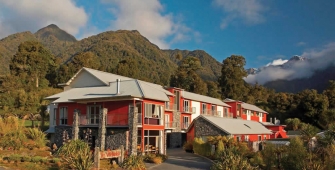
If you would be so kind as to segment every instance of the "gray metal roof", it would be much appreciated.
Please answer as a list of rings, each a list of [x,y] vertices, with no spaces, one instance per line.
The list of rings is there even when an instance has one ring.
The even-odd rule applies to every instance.
[[[201,117],[203,118],[217,127],[226,132],[229,134],[236,135],[241,134],[272,134],[272,132],[268,129],[258,122],[254,121],[239,119],[226,118],[211,116],[200,115],[197,119]]]
[[[196,93],[186,92],[188,91],[183,91],[182,94],[183,97],[187,99],[191,99],[191,100],[214,104],[227,107],[231,107],[231,106],[225,103],[219,99],[206,96],[197,94]]]
[[[74,100],[89,99],[106,98],[125,97],[130,96],[132,97],[145,98],[163,101],[170,101],[164,91],[153,88],[150,84],[134,79],[129,80],[120,80],[120,92],[121,93],[117,94],[117,81],[110,82],[109,86],[96,87],[74,88],[68,90],[48,97],[45,99],[57,99],[52,103],[73,102]]]
[[[240,102],[242,107],[242,108],[250,110],[259,112],[263,113],[267,113],[267,112],[254,105],[242,102],[242,101],[235,100],[227,98],[222,101],[227,102]]]
[[[242,103],[241,106],[242,104],[242,108],[254,111],[265,113],[267,113],[267,112],[254,105],[253,105],[246,103]]]

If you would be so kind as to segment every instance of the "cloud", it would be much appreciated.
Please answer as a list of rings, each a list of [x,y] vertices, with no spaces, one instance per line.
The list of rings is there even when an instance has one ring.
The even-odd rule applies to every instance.
[[[282,79],[289,80],[300,78],[307,78],[311,76],[318,70],[322,70],[332,65],[335,65],[335,42],[333,42],[320,47],[322,48],[311,49],[307,50],[301,54],[301,57],[308,59],[304,61],[291,61],[285,62],[283,66],[270,66],[262,68],[258,74],[252,75],[248,75],[244,80],[249,83],[254,83],[259,82],[257,83],[263,84],[270,81],[278,80]]]
[[[215,5],[219,7],[225,12],[226,16],[227,17],[223,18],[220,26],[223,29],[227,27],[231,22],[237,19],[241,19],[246,24],[251,25],[260,23],[265,21],[265,17],[261,14],[266,9],[263,4],[261,4],[260,0],[214,0],[214,5]]]
[[[164,8],[162,4],[157,0],[147,0],[143,1],[137,0],[104,0],[101,2],[112,4],[113,8],[109,10],[115,15],[115,19],[111,21],[111,29],[117,30],[118,29],[134,30],[138,30],[141,34],[147,38],[152,42],[160,47],[164,49],[169,48],[170,44],[173,43],[185,41],[192,39],[192,37],[198,38],[199,36],[195,34],[193,30],[185,25],[179,20],[171,13],[164,13]],[[170,41],[166,41],[169,37]]]
[[[302,41],[300,42],[299,42],[295,45],[300,46],[304,46],[308,43]]]
[[[265,65],[268,66],[273,66],[282,65],[288,61],[289,60],[278,59],[277,60],[273,60],[273,61]]]
[[[50,24],[55,24],[69,33],[74,35],[78,33],[80,28],[84,27],[87,23],[88,17],[83,7],[78,7],[73,0],[49,0],[45,1],[37,0],[0,0],[0,39],[13,33],[25,31],[30,31],[34,32],[41,28],[46,26]]]

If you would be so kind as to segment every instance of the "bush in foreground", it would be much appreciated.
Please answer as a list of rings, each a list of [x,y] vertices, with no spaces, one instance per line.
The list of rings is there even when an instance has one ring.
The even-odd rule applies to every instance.
[[[134,156],[132,155],[130,156],[126,159],[124,161],[122,165],[122,168],[129,170],[144,170],[146,169],[144,161],[142,156]]]

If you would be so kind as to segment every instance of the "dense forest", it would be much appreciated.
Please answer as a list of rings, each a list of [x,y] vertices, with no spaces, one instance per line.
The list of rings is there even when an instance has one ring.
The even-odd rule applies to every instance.
[[[1,71],[0,115],[16,115],[20,117],[38,118],[47,116],[46,109],[48,101],[43,100],[44,97],[61,91],[56,84],[67,82],[81,67],[87,67],[130,77],[167,86],[179,87],[188,91],[221,99],[230,98],[256,105],[269,112],[269,117],[275,117],[283,122],[290,118],[297,118],[305,123],[311,124],[321,129],[326,129],[330,122],[335,121],[335,81],[329,81],[328,87],[321,92],[311,89],[295,93],[276,92],[258,84],[252,85],[246,83],[243,79],[247,74],[244,67],[247,62],[243,56],[232,55],[220,63],[205,52],[200,50],[193,51],[181,50],[161,50],[136,31],[110,31],[78,41],[72,36],[61,30],[56,25],[51,25],[33,34],[28,32],[12,35],[0,41],[0,49],[1,61],[4,67]],[[15,52],[13,46],[17,45]]]

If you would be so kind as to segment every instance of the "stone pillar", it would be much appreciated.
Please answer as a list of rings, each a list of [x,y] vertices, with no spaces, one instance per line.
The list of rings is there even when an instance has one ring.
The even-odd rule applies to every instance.
[[[137,126],[138,112],[138,108],[136,107],[130,107],[129,118],[128,117],[129,131],[129,146],[130,144],[129,150],[129,154],[132,155],[137,155]]]
[[[74,111],[73,118],[72,130],[72,134],[73,138],[71,139],[76,140],[80,138],[78,136],[79,132],[79,110],[75,109]]]
[[[94,154],[94,169],[99,170],[100,168],[100,153],[99,155],[100,150],[99,147],[95,147]]]
[[[101,151],[104,151],[105,149],[105,145],[106,139],[105,141],[106,129],[106,122],[107,110],[108,112],[107,108],[103,108],[100,112],[99,117],[100,122],[99,123],[98,138],[97,143],[100,148]]]

